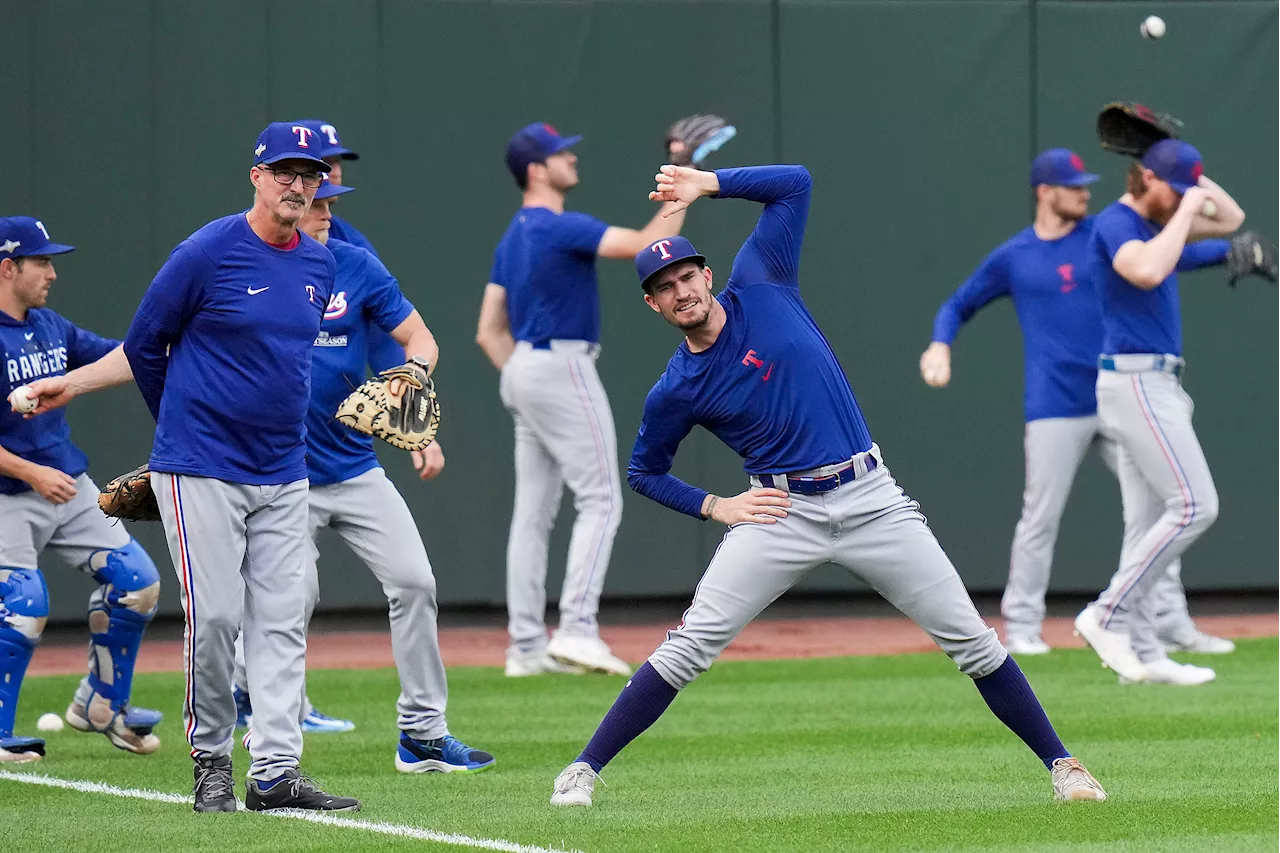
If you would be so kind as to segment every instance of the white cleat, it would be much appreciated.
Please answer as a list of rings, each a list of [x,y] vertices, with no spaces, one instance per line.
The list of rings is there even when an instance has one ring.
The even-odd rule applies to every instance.
[[[1103,665],[1111,669],[1127,683],[1136,683],[1146,680],[1146,669],[1132,649],[1128,633],[1108,630],[1102,627],[1098,619],[1093,605],[1088,605],[1074,620],[1075,635],[1082,638],[1098,655],[1102,661]]]
[[[556,806],[592,806],[595,781],[600,777],[586,762],[573,762],[554,781],[554,791],[549,803]]]
[[[597,637],[568,635],[558,631],[547,646],[547,654],[553,659],[561,664],[580,668],[585,670],[629,677],[632,673],[632,669],[628,664],[612,654],[608,646]]]
[[[1145,664],[1147,682],[1154,683],[1167,684],[1181,686],[1194,686],[1214,681],[1216,677],[1215,671],[1210,668],[1178,663],[1166,658]]]
[[[1107,799],[1107,795],[1099,783],[1077,759],[1071,757],[1056,759],[1051,766],[1051,775],[1056,801],[1102,801]]]
[[[579,674],[585,672],[582,668],[564,665],[551,658],[545,650],[541,650],[525,653],[514,647],[509,647],[506,652],[505,676],[510,677],[523,677],[540,675],[550,673]]]
[[[1004,643],[1006,650],[1011,654],[1022,657],[1044,655],[1049,653],[1053,650],[1040,636],[1032,637],[1010,637]]]
[[[1188,653],[1221,655],[1233,653],[1236,647],[1232,640],[1196,631],[1192,635],[1184,638],[1163,642],[1167,653]]]

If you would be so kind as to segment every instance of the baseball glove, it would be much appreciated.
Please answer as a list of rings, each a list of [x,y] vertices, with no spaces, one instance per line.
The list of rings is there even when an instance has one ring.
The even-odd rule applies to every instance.
[[[132,521],[153,521],[161,518],[157,500],[151,487],[149,466],[145,464],[138,468],[113,479],[99,491],[98,504],[102,512],[109,517]]]
[[[666,154],[671,165],[701,167],[709,155],[717,151],[737,134],[736,128],[720,116],[708,114],[697,114],[680,119],[669,128],[666,135]]]
[[[415,363],[409,363],[386,370],[371,378],[351,392],[341,403],[335,415],[338,421],[359,432],[373,436],[403,450],[421,450],[432,442],[438,430],[440,411],[433,383],[424,370]],[[390,381],[401,380],[399,394],[393,395],[390,389]]]
[[[1097,118],[1097,131],[1102,149],[1141,158],[1152,144],[1167,138],[1179,138],[1184,128],[1184,123],[1169,114],[1156,111],[1144,105],[1132,102],[1114,102],[1105,106]]]
[[[1238,280],[1254,272],[1275,284],[1277,281],[1277,246],[1254,231],[1245,231],[1232,236],[1226,263],[1230,274],[1229,284],[1234,287]]]

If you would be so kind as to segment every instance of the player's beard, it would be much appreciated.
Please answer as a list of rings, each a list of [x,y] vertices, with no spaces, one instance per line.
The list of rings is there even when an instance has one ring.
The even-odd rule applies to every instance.
[[[669,322],[682,330],[687,332],[702,327],[709,321],[711,313],[711,301],[709,297],[700,300],[696,308],[690,311],[677,313],[674,307],[671,314],[668,318]]]

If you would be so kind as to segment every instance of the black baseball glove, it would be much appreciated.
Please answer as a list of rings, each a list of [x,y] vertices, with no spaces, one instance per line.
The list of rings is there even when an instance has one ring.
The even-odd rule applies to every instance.
[[[736,128],[720,116],[708,114],[697,114],[680,119],[668,129],[665,140],[667,161],[674,165],[700,168],[709,155],[717,151],[737,133]]]
[[[1152,144],[1167,138],[1179,138],[1184,128],[1183,122],[1169,114],[1156,111],[1144,105],[1132,102],[1113,102],[1104,107],[1097,119],[1097,131],[1102,149],[1141,158]]]
[[[1227,258],[1227,265],[1230,275],[1229,284],[1234,287],[1238,280],[1254,272],[1275,284],[1277,281],[1277,246],[1254,231],[1243,231],[1232,237]]]

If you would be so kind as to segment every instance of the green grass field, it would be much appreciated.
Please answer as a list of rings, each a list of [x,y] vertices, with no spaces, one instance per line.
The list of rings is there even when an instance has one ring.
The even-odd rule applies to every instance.
[[[498,756],[497,768],[474,776],[401,775],[393,771],[395,672],[314,672],[310,692],[325,711],[358,720],[353,734],[308,736],[302,767],[335,791],[364,798],[365,811],[351,817],[547,848],[586,851],[1232,851],[1277,850],[1277,640],[1243,641],[1236,655],[1213,660],[1220,680],[1206,687],[1119,686],[1088,651],[1061,651],[1023,665],[1064,740],[1103,783],[1112,799],[1103,804],[1054,804],[1047,773],[1031,753],[990,715],[974,688],[941,654],[719,664],[681,696],[662,720],[607,768],[593,809],[556,810],[547,804],[553,777],[574,757],[623,684],[620,679],[566,676],[508,681],[497,669],[452,669],[449,716],[455,735]],[[188,805],[61,790],[0,779],[0,807],[6,819],[6,849],[32,853],[135,851],[333,851],[462,849],[451,845],[248,813],[195,815]],[[139,758],[113,749],[103,738],[66,730],[49,736],[49,756],[30,773],[187,795],[192,777],[179,720],[180,675],[140,676],[134,699],[170,715],[158,731],[165,743],[156,755]],[[23,691],[18,732],[33,735],[38,714],[64,708],[75,678],[30,678]],[[239,746],[234,757],[241,786],[248,758]]]

